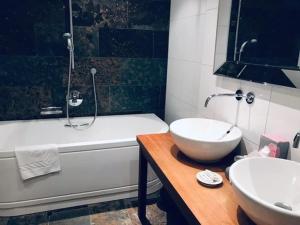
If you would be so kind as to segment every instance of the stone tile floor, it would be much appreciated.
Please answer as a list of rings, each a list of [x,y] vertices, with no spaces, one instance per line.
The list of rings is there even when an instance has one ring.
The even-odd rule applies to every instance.
[[[71,208],[40,213],[29,215],[6,218],[0,218],[0,225],[141,225],[137,215],[137,198],[132,199],[128,199],[109,202],[85,206]],[[167,213],[159,208],[157,202],[159,196],[157,193],[151,196],[150,196],[147,208],[147,217],[151,225],[170,225],[179,224],[176,222],[168,222]],[[185,223],[179,223],[181,225],[185,225]]]

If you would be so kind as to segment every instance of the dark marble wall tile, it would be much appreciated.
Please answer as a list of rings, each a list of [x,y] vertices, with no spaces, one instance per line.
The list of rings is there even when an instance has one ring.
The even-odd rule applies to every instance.
[[[27,1],[21,1],[23,2],[26,2],[28,7],[27,14],[31,15],[32,18],[34,18],[34,23],[55,24],[64,24],[65,22],[65,6],[64,1],[66,0],[44,0],[40,1],[36,0],[25,0]],[[12,0],[15,1],[21,2],[20,0]]]
[[[125,29],[114,29],[104,28],[99,30],[99,36],[100,56],[105,57],[118,57],[139,58],[137,57],[144,58],[151,58],[153,55],[153,32],[147,30]]]
[[[127,17],[128,5],[127,1],[123,0],[73,0],[73,10],[74,26],[89,26],[102,27],[106,26],[111,27],[127,27],[127,22],[128,24]]]
[[[159,108],[159,97],[160,87],[154,86],[110,86],[110,90],[111,112],[150,112],[155,110]]]
[[[34,54],[34,37],[33,28],[32,23],[33,25],[33,19],[29,12],[29,7],[26,2],[13,0],[11,1],[2,1],[0,11],[0,23],[1,27],[0,32],[0,38],[1,42],[0,47],[0,54],[17,54],[21,55],[28,54]],[[28,18],[25,21],[24,18]]]
[[[168,30],[169,26],[170,8],[170,1],[152,0],[129,0],[128,19],[129,27],[137,29],[149,29]]]
[[[0,55],[36,55],[35,34],[34,29],[35,23],[39,23],[43,22],[46,24],[64,24],[64,17],[63,4],[62,0],[47,0],[41,1],[29,0],[25,1],[15,0],[9,1],[2,1],[0,11],[0,27],[1,25],[0,34]]]
[[[6,56],[0,56],[0,80],[1,78],[0,86],[9,86],[14,87],[19,86],[23,87],[38,86],[45,86],[49,87],[62,85],[62,77],[67,68],[67,62],[65,58],[61,57],[38,57]]]
[[[74,23],[75,69],[72,73],[72,90],[79,90],[84,96],[84,103],[77,108],[71,108],[71,116],[83,116],[94,115],[94,104],[92,80],[90,69],[95,67],[97,71],[95,78],[98,97],[98,115],[134,113],[135,112],[152,112],[163,117],[166,79],[169,12],[170,0],[73,0]],[[40,108],[50,106],[62,106],[65,114],[66,106],[65,98],[67,89],[69,59],[65,40],[62,35],[66,32],[65,9],[64,0],[24,0],[3,1],[0,10],[0,80],[0,104],[0,120],[31,119],[40,118]]]
[[[52,24],[42,23],[38,23],[34,25],[35,42],[35,46],[37,55],[42,56],[66,56],[68,53],[66,45],[66,41],[63,35],[65,32],[65,28],[63,24]]]
[[[110,58],[100,58],[90,57],[88,58],[76,58],[75,61],[75,69],[72,73],[71,78],[71,85],[74,86],[84,87],[87,86],[92,85],[92,77],[90,72],[91,68],[95,68],[97,71],[95,78],[96,84],[99,85],[106,85],[110,84],[111,78],[111,74],[118,70],[119,64],[120,64],[118,59]],[[69,77],[68,71],[64,74],[63,85],[63,86],[67,87],[68,83],[68,75]]]
[[[111,83],[114,85],[154,85],[158,86],[166,83],[167,69],[167,60],[159,59],[127,59],[122,61],[124,62],[121,64],[117,73],[113,74]]]
[[[168,58],[168,46],[169,40],[168,42],[169,36],[169,32],[165,31],[155,31],[154,34],[154,39],[153,44],[154,42],[153,51],[154,53],[153,57],[156,58]]]
[[[160,89],[160,94],[159,99],[160,97],[159,102],[159,107],[160,109],[164,109],[165,103],[166,97],[165,99],[166,93],[166,86],[161,86]]]
[[[75,66],[76,69],[72,75],[72,85],[79,86],[84,86],[92,84],[90,69],[93,67],[97,69],[97,73],[95,77],[97,85],[161,85],[166,83],[167,67],[167,60],[163,59],[139,59],[117,58],[83,58],[77,60]],[[68,73],[65,73],[64,80],[64,86],[67,86],[68,78]]]
[[[74,40],[75,56],[79,58],[84,57],[97,57],[99,54],[99,33],[97,28],[91,27],[85,27],[75,26],[74,29]]]
[[[0,94],[1,92],[0,100],[1,104],[0,111],[0,120],[7,120],[26,119],[39,118],[40,108],[46,106],[51,105],[51,93],[50,89],[48,89],[41,87],[11,87],[0,87]]]

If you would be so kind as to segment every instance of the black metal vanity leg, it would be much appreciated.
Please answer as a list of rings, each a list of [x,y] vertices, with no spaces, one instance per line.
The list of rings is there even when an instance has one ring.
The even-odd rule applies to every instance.
[[[147,224],[146,212],[147,190],[147,164],[148,164],[146,159],[144,155],[143,154],[141,147],[140,146],[139,157],[139,175],[138,194],[138,215],[140,220],[142,224]]]

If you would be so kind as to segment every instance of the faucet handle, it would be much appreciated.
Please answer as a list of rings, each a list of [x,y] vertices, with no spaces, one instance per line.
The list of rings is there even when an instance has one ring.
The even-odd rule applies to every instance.
[[[255,98],[255,94],[252,92],[248,92],[246,96],[246,101],[248,104],[252,104],[254,102]]]
[[[236,100],[238,100],[239,101],[243,99],[244,95],[243,91],[240,89],[238,89],[235,94]]]
[[[236,91],[236,99],[239,101],[243,99],[244,97],[245,99],[248,104],[252,104],[254,102],[255,98],[255,94],[253,92],[249,92],[245,95],[244,96],[242,89],[241,91],[240,89]]]

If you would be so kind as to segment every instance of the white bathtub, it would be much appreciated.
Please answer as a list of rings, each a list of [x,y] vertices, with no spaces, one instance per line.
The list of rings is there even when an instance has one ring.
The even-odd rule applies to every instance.
[[[64,127],[65,119],[56,119],[0,122],[0,216],[10,216],[19,215],[62,208],[107,201],[137,196],[138,168],[138,145],[136,141],[136,135],[140,134],[168,132],[168,125],[153,114],[137,115],[110,116],[98,117],[93,127],[87,130],[79,131]],[[56,143],[59,148],[62,172],[36,178],[23,182],[18,171],[14,151],[15,146],[35,145]],[[148,189],[150,193],[159,189],[160,183],[151,169],[149,175]],[[76,120],[86,121],[92,118],[81,118]]]

